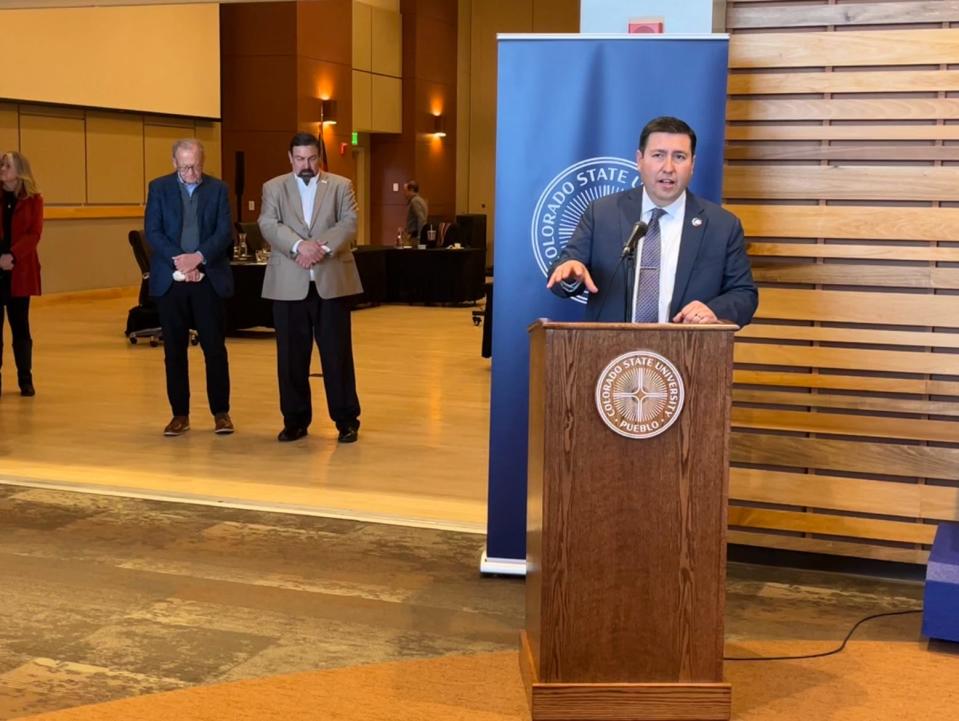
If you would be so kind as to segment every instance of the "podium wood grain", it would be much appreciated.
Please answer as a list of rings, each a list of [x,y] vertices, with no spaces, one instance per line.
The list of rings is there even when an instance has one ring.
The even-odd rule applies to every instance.
[[[728,691],[722,680],[726,510],[729,454],[728,439],[733,326],[679,326],[615,324],[562,324],[541,321],[532,328],[529,439],[527,625],[524,643],[528,645],[530,683],[556,691],[556,684],[716,684]],[[622,353],[644,349],[654,351],[674,362],[686,384],[685,407],[676,423],[662,434],[646,440],[628,439],[608,429],[598,414],[594,398],[596,382],[607,364]],[[667,718],[638,715],[628,718]]]

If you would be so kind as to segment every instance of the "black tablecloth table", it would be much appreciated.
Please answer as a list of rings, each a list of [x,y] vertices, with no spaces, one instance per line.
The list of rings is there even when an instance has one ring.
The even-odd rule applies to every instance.
[[[361,246],[353,249],[353,255],[364,291],[356,300],[357,304],[379,305],[387,300],[388,257],[393,248],[381,246]]]
[[[485,253],[480,249],[465,248],[457,249],[451,248],[433,249],[393,248],[387,257],[387,301],[394,302],[437,304],[458,304],[476,301],[484,296],[485,266]]]
[[[397,302],[435,304],[458,304],[474,302],[484,296],[485,268],[485,252],[481,249],[464,248],[460,249],[410,249],[376,246],[363,246],[352,251],[365,293],[356,297],[356,303],[377,305],[382,302]],[[228,332],[260,326],[273,328],[272,301],[262,298],[262,288],[266,262],[234,261],[231,265],[234,277],[235,293],[226,303],[226,323]]]
[[[260,326],[273,328],[272,300],[262,298],[262,288],[266,262],[245,261],[235,261],[231,263],[234,280],[234,295],[226,302],[226,327],[228,332]]]

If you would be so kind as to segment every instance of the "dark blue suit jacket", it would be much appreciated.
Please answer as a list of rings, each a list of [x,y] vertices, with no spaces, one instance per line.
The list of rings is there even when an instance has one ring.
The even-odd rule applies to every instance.
[[[175,269],[173,257],[184,253],[180,244],[183,210],[177,174],[175,172],[150,181],[145,216],[145,237],[152,250],[149,283],[150,296],[163,296],[173,283],[172,275]],[[200,239],[198,251],[202,253],[204,260],[202,269],[218,296],[226,298],[233,295],[233,278],[230,266],[230,252],[233,242],[233,231],[227,186],[221,180],[204,174],[201,182],[194,192],[198,195],[197,207]]]
[[[731,321],[741,326],[750,323],[758,303],[758,293],[752,278],[750,262],[746,253],[743,229],[738,218],[714,203],[699,198],[687,190],[685,215],[670,313],[670,319],[690,302],[697,300],[706,304],[719,319]],[[589,270],[599,292],[589,296],[584,321],[622,322],[627,319],[627,306],[632,286],[632,262],[620,262],[623,246],[642,213],[642,187],[599,198],[587,208],[568,243],[552,266],[573,259],[581,261]],[[581,286],[570,292],[556,284],[552,290],[562,296],[578,295],[585,289]]]

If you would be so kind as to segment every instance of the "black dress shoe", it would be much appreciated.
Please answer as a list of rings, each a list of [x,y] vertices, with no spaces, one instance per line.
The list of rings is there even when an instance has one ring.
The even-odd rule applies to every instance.
[[[288,442],[295,441],[304,437],[307,435],[307,428],[299,426],[285,426],[277,436],[277,440],[281,442]]]
[[[21,396],[28,397],[32,397],[36,395],[35,389],[32,383],[28,384],[20,385],[20,392]]]
[[[349,426],[339,430],[338,441],[341,443],[352,443],[358,441],[358,426]]]

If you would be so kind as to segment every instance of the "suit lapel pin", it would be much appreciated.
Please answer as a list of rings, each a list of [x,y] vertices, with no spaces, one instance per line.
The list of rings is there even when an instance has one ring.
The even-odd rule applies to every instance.
[[[701,218],[697,217],[694,217],[691,221],[691,225],[694,227],[698,227],[702,225],[703,222]]]

